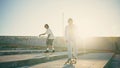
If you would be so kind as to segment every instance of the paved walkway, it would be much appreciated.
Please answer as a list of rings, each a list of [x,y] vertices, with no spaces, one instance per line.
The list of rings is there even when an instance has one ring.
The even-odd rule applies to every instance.
[[[111,58],[113,54],[114,53],[91,53],[87,54],[81,55],[78,57],[77,65],[76,63],[75,68],[103,68]],[[38,64],[30,67],[31,68],[62,68],[64,64],[67,59],[61,59],[59,60],[58,60],[50,62]]]

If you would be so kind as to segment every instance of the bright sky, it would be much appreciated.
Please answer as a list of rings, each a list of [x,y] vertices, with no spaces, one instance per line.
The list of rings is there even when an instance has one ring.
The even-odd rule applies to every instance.
[[[76,26],[77,24],[78,30],[78,35],[81,36],[120,36],[120,0],[0,0],[0,35],[4,35],[27,36],[35,36],[41,33],[45,32],[44,25],[45,23],[49,24],[51,29],[53,32],[55,36],[60,36],[64,34],[64,28],[67,23],[67,19],[70,17],[72,18]],[[64,13],[64,18],[63,16]]]

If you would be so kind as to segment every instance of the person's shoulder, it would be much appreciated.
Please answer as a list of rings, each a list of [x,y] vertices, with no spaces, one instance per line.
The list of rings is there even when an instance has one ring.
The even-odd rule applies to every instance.
[[[48,30],[49,31],[51,32],[51,29],[49,27]]]

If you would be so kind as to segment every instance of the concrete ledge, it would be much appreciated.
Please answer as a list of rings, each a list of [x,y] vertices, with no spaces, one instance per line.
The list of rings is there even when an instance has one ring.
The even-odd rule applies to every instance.
[[[64,57],[66,55],[61,55],[63,56],[56,56],[50,57],[52,58],[48,60],[47,58],[46,60],[46,57],[35,59],[31,59],[19,61],[15,61],[11,62],[0,63],[0,67],[3,68],[13,68],[25,66],[29,66],[34,65],[40,63],[42,63],[50,61],[59,59]]]
[[[0,56],[8,55],[12,55],[23,54],[38,53],[42,53],[46,50],[3,50],[1,51],[0,52]]]
[[[58,53],[51,55],[50,56],[48,60],[48,57],[44,56],[45,57],[37,57],[29,59],[24,60],[12,61],[4,62],[0,62],[0,68],[13,68],[25,66],[31,66],[36,64],[43,63],[51,61],[60,59],[65,58],[67,58],[67,53],[61,52],[62,53]],[[83,54],[85,53],[79,53],[79,55]],[[22,57],[22,56],[21,55],[21,57]]]
[[[114,58],[116,54],[114,54],[104,67],[105,68],[112,68],[110,66],[113,58]]]

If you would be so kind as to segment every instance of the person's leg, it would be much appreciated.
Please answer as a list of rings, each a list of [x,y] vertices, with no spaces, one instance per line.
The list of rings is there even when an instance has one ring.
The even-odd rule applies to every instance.
[[[53,51],[51,52],[55,52],[54,46],[53,43],[53,39],[50,39],[49,42],[50,47],[49,48]]]
[[[53,52],[55,52],[55,49],[53,44],[54,40],[53,38],[51,41],[51,47]]]
[[[68,59],[65,63],[65,64],[70,63],[71,57],[72,59],[72,49],[71,42],[69,40],[67,43],[68,55]]]
[[[55,50],[53,45],[49,45],[49,47],[50,51],[55,52]]]
[[[52,47],[52,51],[55,52],[55,49],[53,44]]]
[[[47,38],[46,42],[47,48],[45,52],[45,53],[49,52],[49,40]]]
[[[78,59],[77,58],[77,51],[78,51],[76,46],[76,42],[74,41],[72,41],[73,49],[73,54],[74,58]]]
[[[69,41],[67,45],[68,47],[68,58],[71,59],[72,57],[72,48],[71,41]]]
[[[75,41],[70,41],[70,46],[71,46],[70,50],[71,52],[70,57],[71,59],[69,61],[70,64],[76,64],[77,54],[76,46],[74,42]]]

